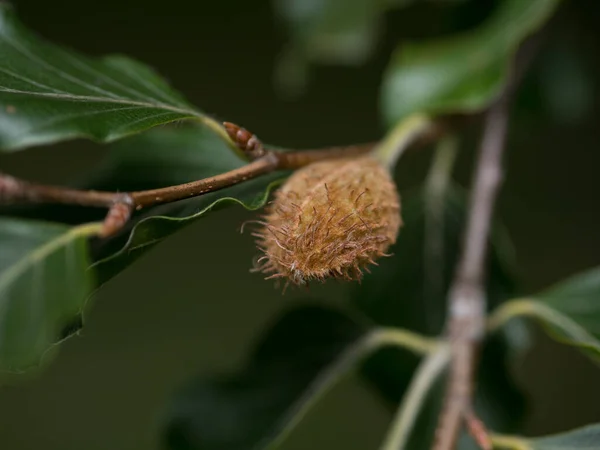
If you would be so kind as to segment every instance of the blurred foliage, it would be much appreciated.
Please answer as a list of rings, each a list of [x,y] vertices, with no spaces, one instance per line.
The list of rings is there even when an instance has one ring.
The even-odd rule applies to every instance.
[[[421,191],[405,196],[403,211],[404,224],[397,243],[391,250],[393,257],[383,259],[362,282],[351,290],[352,314],[361,319],[355,323],[334,311],[326,311],[311,307],[300,307],[286,314],[267,331],[249,360],[248,367],[238,374],[206,379],[201,377],[177,398],[167,432],[174,449],[239,449],[265,446],[272,448],[279,447],[282,432],[295,421],[293,413],[302,410],[302,403],[311,403],[325,369],[329,371],[364,332],[364,323],[376,326],[403,327],[436,336],[441,331],[441,317],[427,317],[433,312],[443,311],[446,306],[446,296],[457,261],[466,210],[463,194],[453,187],[448,189],[442,203],[442,218],[438,223],[444,235],[442,254],[434,254],[433,271],[442,270],[441,277],[427,270],[425,235],[427,217],[431,218],[432,213],[426,192]],[[486,342],[478,383],[477,410],[495,430],[508,432],[517,429],[524,400],[510,378],[506,342],[501,338],[496,337]],[[390,348],[379,351],[366,361],[362,374],[393,408],[405,393],[418,358],[402,349]],[[497,244],[490,260],[489,291],[492,306],[514,294],[513,282],[504,252]],[[426,448],[430,442],[441,395],[430,396],[430,402],[408,448]],[[442,284],[431,292],[432,283],[439,279]]]
[[[403,195],[403,229],[390,257],[347,293],[344,312],[319,305],[296,304],[268,326],[242,369],[228,374],[198,377],[174,397],[164,432],[165,444],[176,450],[210,449],[276,448],[322,394],[318,388],[340,359],[373,327],[404,327],[433,337],[442,331],[446,299],[460,247],[466,207],[463,192],[450,183],[439,203],[432,203],[427,189]],[[12,8],[1,2],[0,6],[0,149],[13,150],[80,137],[107,142],[145,131],[111,146],[104,163],[78,181],[80,187],[120,190],[152,188],[211,176],[244,164],[217,122],[194,107],[147,66],[121,56],[93,59],[61,48],[36,36],[18,22]],[[39,363],[53,345],[80,329],[82,309],[91,291],[114,277],[161,241],[213,211],[235,203],[253,211],[265,205],[270,191],[286,174],[276,173],[218,192],[140,212],[122,234],[109,240],[85,239],[99,228],[97,224],[69,226],[88,222],[89,210],[62,220],[62,208],[44,206],[3,208],[0,222],[0,370],[22,370]],[[482,13],[456,21],[448,32],[425,40],[406,35],[382,77],[381,117],[390,126],[417,112],[432,115],[479,112],[491,103],[506,83],[509,66],[522,42],[545,24],[557,8],[559,0],[495,1]],[[518,295],[508,241],[500,226],[494,230],[486,273],[489,302],[497,328],[483,346],[475,408],[494,432],[519,432],[525,402],[512,376],[511,366],[524,347],[522,316],[533,316],[546,324],[553,336],[598,355],[600,278],[596,270],[576,277],[541,294],[505,302]],[[420,8],[460,16],[467,10],[483,8],[472,1],[432,2],[401,0],[277,0],[275,9],[289,28],[289,43],[278,68],[289,89],[306,83],[311,62],[364,65],[387,37],[383,26],[390,14],[411,14]],[[559,44],[552,53],[542,53],[540,66],[525,83],[533,83],[538,98],[519,97],[534,112],[541,109],[564,122],[574,122],[590,112],[594,83],[579,53]],[[416,356],[395,348],[379,351],[360,366],[362,378],[394,409],[404,394],[417,363]],[[509,438],[525,448],[535,450],[581,448],[598,439],[598,425],[560,435],[537,439]],[[442,383],[437,383],[430,394],[413,432],[410,448],[428,448],[440,406]],[[155,129],[151,127],[190,118],[191,125]],[[462,435],[460,449],[474,448],[467,435]],[[428,243],[434,240],[442,244],[432,249]]]
[[[598,301],[600,294],[600,268],[596,268],[587,272],[575,276],[547,290],[522,300],[516,300],[502,305],[495,313],[491,320],[495,327],[516,316],[530,316],[540,321],[549,330],[550,334],[562,342],[578,347],[590,355],[596,362],[600,362],[600,305]]]
[[[84,304],[92,289],[93,280],[88,270],[89,258],[87,237],[98,230],[93,226],[70,227],[57,224],[0,218],[0,305],[0,372],[13,371],[23,371],[39,364],[42,358],[52,345],[80,328],[79,319]]]
[[[365,333],[365,327],[339,311],[311,305],[294,308],[283,313],[257,344],[242,372],[229,376],[218,376],[211,379],[201,378],[179,393],[174,402],[165,433],[167,442],[170,448],[181,450],[200,449],[224,449],[239,450],[251,448],[276,448],[298,420],[297,415],[304,415],[313,401],[312,396],[322,396],[321,390],[328,388],[330,374],[325,372],[343,352],[352,347]]]
[[[406,44],[400,47],[385,75],[382,86],[382,108],[385,119],[392,124],[415,112],[440,113],[471,112],[481,110],[500,94],[508,79],[510,71],[518,70],[514,65],[515,55],[521,43],[544,24],[559,4],[559,0],[533,0],[526,2],[519,0],[506,0],[499,5],[493,15],[475,29],[460,35],[449,36],[437,42]]]
[[[109,239],[86,241],[101,229],[99,223],[74,227],[39,220],[44,216],[59,218],[63,208],[47,208],[41,211],[37,206],[5,211],[11,216],[0,218],[0,241],[3,245],[0,276],[0,302],[15,306],[0,309],[0,318],[5,332],[0,335],[0,366],[2,370],[20,371],[39,363],[50,347],[79,330],[69,324],[82,322],[81,316],[84,304],[91,292],[118,274],[165,238],[209,213],[226,205],[238,204],[250,210],[258,209],[266,203],[269,191],[284,174],[277,172],[249,182],[206,195],[152,209],[150,213],[141,213],[119,234]],[[114,145],[104,165],[89,175],[89,187],[121,189],[138,186],[160,186],[165,179],[179,183],[210,176],[239,167],[243,163],[209,128],[193,127],[157,129]],[[16,218],[17,215],[32,216],[37,220]],[[133,158],[142,163],[132,170]],[[84,221],[88,213],[82,208],[80,216]],[[168,148],[168,165],[163,163]]]

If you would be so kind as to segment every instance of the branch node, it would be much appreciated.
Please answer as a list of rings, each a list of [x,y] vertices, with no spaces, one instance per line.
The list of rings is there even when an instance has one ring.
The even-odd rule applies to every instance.
[[[493,450],[493,446],[491,438],[487,429],[483,421],[478,418],[472,410],[467,410],[465,417],[468,432],[482,450]]]
[[[15,178],[11,176],[4,174],[0,172],[0,203],[8,203],[13,202],[18,199],[22,196],[23,187],[21,182]]]
[[[110,208],[104,221],[102,229],[99,234],[102,237],[108,237],[113,235],[121,229],[129,220],[134,210],[134,202],[128,194],[122,194]]]
[[[228,136],[238,148],[251,161],[244,166],[210,177],[182,184],[160,188],[126,193],[73,189],[57,186],[37,184],[0,173],[0,203],[4,203],[20,201],[32,203],[53,203],[108,208],[102,231],[98,234],[104,237],[112,235],[124,226],[135,211],[152,206],[173,202],[198,196],[223,189],[278,170],[295,170],[314,162],[336,158],[356,157],[370,152],[374,144],[357,145],[313,150],[276,152],[268,150],[256,136],[243,128],[230,122],[224,122],[223,126]]]
[[[244,128],[230,122],[223,122],[223,125],[229,137],[242,152],[252,161],[262,157],[267,153],[262,143],[257,136]]]

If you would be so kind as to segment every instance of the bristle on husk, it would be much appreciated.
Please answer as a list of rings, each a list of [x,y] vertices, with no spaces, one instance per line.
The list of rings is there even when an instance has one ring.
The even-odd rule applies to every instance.
[[[283,279],[288,284],[304,285],[311,281],[323,281],[330,277],[351,280],[360,279],[364,270],[378,258],[385,255],[390,246],[395,242],[401,223],[399,194],[387,170],[371,157],[337,159],[314,163],[295,172],[276,193],[258,230],[254,234],[257,238],[257,246],[264,254],[255,263],[255,270],[265,273],[267,279]]]

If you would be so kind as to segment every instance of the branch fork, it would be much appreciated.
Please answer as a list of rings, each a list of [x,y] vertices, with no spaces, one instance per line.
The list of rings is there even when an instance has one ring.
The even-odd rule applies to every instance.
[[[486,302],[484,271],[493,211],[502,178],[501,160],[505,145],[508,117],[508,96],[506,91],[497,102],[488,112],[471,197],[469,214],[463,247],[463,251],[453,285],[450,290],[447,329],[451,347],[452,356],[444,405],[439,420],[434,443],[433,450],[451,450],[455,448],[459,432],[464,425],[482,449],[491,450],[490,439],[483,424],[476,416],[473,410],[473,394],[475,387],[475,373],[480,345],[484,338],[486,325]]]
[[[460,428],[465,424],[482,449],[490,450],[490,439],[483,424],[472,411],[472,400],[475,381],[474,373],[480,344],[484,336],[486,304],[483,273],[492,214],[498,189],[502,179],[501,162],[507,126],[508,95],[504,95],[488,113],[472,195],[470,211],[462,256],[453,286],[450,291],[447,329],[449,337],[451,361],[446,397],[436,433],[433,450],[454,450]],[[220,190],[277,170],[293,170],[321,160],[362,155],[373,151],[375,143],[314,150],[283,152],[267,149],[255,135],[232,123],[226,121],[222,126],[233,143],[249,161],[245,166],[211,177],[179,185],[156,189],[126,193],[70,189],[33,183],[0,173],[0,202],[60,203],[109,208],[99,236],[106,237],[115,234],[128,222],[134,212],[143,208],[193,197]],[[411,139],[423,143],[430,141],[422,136],[429,127],[423,126]]]
[[[502,179],[501,162],[507,126],[508,97],[504,95],[489,111],[478,162],[462,256],[449,297],[448,326],[451,361],[446,396],[435,437],[433,450],[454,450],[461,426],[465,425],[483,450],[490,450],[490,438],[484,426],[471,409],[475,379],[474,373],[480,344],[484,336],[486,304],[483,273],[492,214],[498,189]],[[205,179],[163,188],[126,193],[82,190],[36,184],[0,173],[0,202],[4,203],[20,201],[34,203],[47,202],[109,208],[100,235],[104,237],[113,235],[125,225],[135,211],[148,207],[194,197],[226,188],[277,170],[293,170],[321,160],[343,157],[360,156],[373,150],[375,143],[314,150],[280,152],[267,149],[255,135],[232,123],[225,122],[223,126],[228,136],[249,162],[243,167]]]

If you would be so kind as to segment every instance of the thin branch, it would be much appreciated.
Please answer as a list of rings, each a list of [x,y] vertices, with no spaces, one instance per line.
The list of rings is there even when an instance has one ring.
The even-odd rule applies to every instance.
[[[160,204],[172,202],[187,198],[198,196],[226,188],[271,172],[279,168],[280,164],[280,159],[276,153],[267,153],[266,155],[244,166],[225,173],[188,183],[163,188],[132,192],[128,194],[131,198],[133,204],[136,210]]]
[[[452,351],[452,358],[446,395],[435,438],[434,450],[451,450],[455,448],[459,432],[471,408],[475,379],[474,375],[480,342],[484,338],[486,302],[484,286],[484,272],[488,239],[494,207],[502,176],[501,163],[507,130],[508,116],[508,95],[503,95],[488,113],[482,141],[470,203],[470,208],[463,250],[456,275],[449,294],[448,329]]]
[[[90,190],[80,190],[70,189],[58,186],[51,186],[33,183],[0,173],[0,203],[24,202],[33,203],[58,203],[97,207],[109,207],[117,201],[122,200],[126,198],[126,194],[120,194],[113,192],[101,192]]]
[[[469,409],[465,415],[465,419],[467,427],[468,432],[473,438],[479,447],[483,450],[493,450],[493,444],[489,433],[485,425],[482,420],[478,418],[472,409]]]
[[[407,443],[411,432],[423,404],[433,384],[446,366],[450,358],[449,348],[445,344],[440,344],[439,348],[428,356],[420,365],[413,377],[396,415],[392,422],[389,432],[380,450],[403,450]]]
[[[211,177],[183,184],[156,189],[126,193],[88,190],[79,190],[33,183],[0,173],[0,203],[24,202],[29,203],[54,203],[106,208],[109,209],[101,236],[108,236],[114,234],[127,222],[134,210],[138,210],[160,204],[168,203],[217,191],[278,170],[293,170],[317,161],[334,158],[357,156],[369,153],[376,143],[322,149],[291,152],[282,152],[265,149],[260,141],[253,135],[242,128],[226,122],[225,130],[234,143],[251,161],[245,166]]]
[[[294,170],[315,162],[335,158],[360,156],[372,151],[378,143],[371,143],[313,150],[295,151],[278,151],[267,149],[255,135],[233,123],[225,122],[220,132],[250,161],[247,165],[215,176],[183,184],[161,188],[127,193],[86,190],[79,190],[33,183],[0,173],[0,203],[26,202],[31,203],[56,203],[109,208],[100,236],[109,236],[121,229],[135,211],[155,205],[173,202],[214,192],[278,170]],[[406,136],[404,146],[417,142],[422,145],[437,137],[441,129],[430,128],[436,132],[426,133],[430,121],[421,121],[418,129]]]

